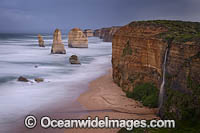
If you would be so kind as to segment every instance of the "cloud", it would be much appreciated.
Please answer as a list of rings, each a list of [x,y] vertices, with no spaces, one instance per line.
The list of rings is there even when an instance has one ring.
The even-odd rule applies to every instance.
[[[200,7],[200,0],[135,0],[14,0],[10,1],[6,0],[0,0],[0,15],[1,19],[0,24],[0,32],[50,32],[57,28],[65,30],[70,29],[74,27],[87,28],[94,28],[106,27],[114,25],[124,25],[132,21],[137,20],[160,19],[174,19],[196,21],[200,21],[200,15],[199,17]]]

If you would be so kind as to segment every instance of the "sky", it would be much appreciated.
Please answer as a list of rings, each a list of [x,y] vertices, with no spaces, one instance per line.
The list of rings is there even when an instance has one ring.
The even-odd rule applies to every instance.
[[[53,32],[57,28],[66,31],[76,27],[83,29],[95,29],[104,27],[117,26],[122,26],[127,24],[133,21],[145,20],[164,19],[192,21],[200,21],[200,0],[0,0],[0,33],[49,33]]]

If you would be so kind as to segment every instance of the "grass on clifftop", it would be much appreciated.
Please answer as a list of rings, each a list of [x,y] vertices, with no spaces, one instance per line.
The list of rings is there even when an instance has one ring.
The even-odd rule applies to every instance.
[[[152,108],[156,108],[158,105],[158,100],[159,90],[151,83],[144,83],[136,85],[136,87],[135,87],[133,92],[127,92],[127,94],[126,94],[128,98],[132,98],[136,100],[141,101],[141,103],[145,106],[151,107]]]
[[[148,26],[159,27],[163,27],[169,30],[167,31],[157,35],[157,37],[163,39],[165,41],[166,41],[170,38],[174,38],[173,42],[178,43],[190,42],[194,42],[200,44],[200,23],[198,22],[190,22],[180,21],[162,20],[152,20],[148,21],[139,21],[133,22],[128,25],[133,26]]]

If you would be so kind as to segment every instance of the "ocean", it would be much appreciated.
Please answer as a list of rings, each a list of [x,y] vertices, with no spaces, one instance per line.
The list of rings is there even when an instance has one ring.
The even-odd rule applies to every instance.
[[[98,77],[107,72],[111,65],[112,44],[108,42],[104,42],[100,39],[95,37],[90,37],[88,40],[88,44],[89,48],[68,48],[67,39],[67,35],[62,35],[63,42],[65,46],[67,54],[50,54],[52,42],[53,35],[47,34],[42,34],[46,47],[39,47],[38,43],[37,34],[0,34],[0,132],[5,132],[9,127],[11,123],[16,122],[20,118],[25,116],[36,110],[57,104],[58,103],[63,100],[65,100],[65,103],[71,103],[77,99],[79,95],[87,90],[88,83],[92,80]],[[71,65],[69,62],[69,57],[74,54],[80,58],[81,65]],[[18,82],[17,79],[19,76],[23,76],[27,78],[33,82],[24,82]],[[44,82],[38,83],[34,82],[34,78],[44,78]]]

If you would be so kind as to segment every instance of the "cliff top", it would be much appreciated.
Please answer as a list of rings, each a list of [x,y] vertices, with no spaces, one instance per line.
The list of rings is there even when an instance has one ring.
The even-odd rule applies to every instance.
[[[200,23],[198,22],[189,22],[181,21],[163,20],[152,20],[148,21],[138,21],[132,22],[127,26],[136,27],[151,27],[161,29],[166,29],[161,31],[163,32],[157,34],[156,37],[163,39],[165,41],[169,40],[170,38],[174,38],[173,42],[176,43],[194,42],[200,44]]]

